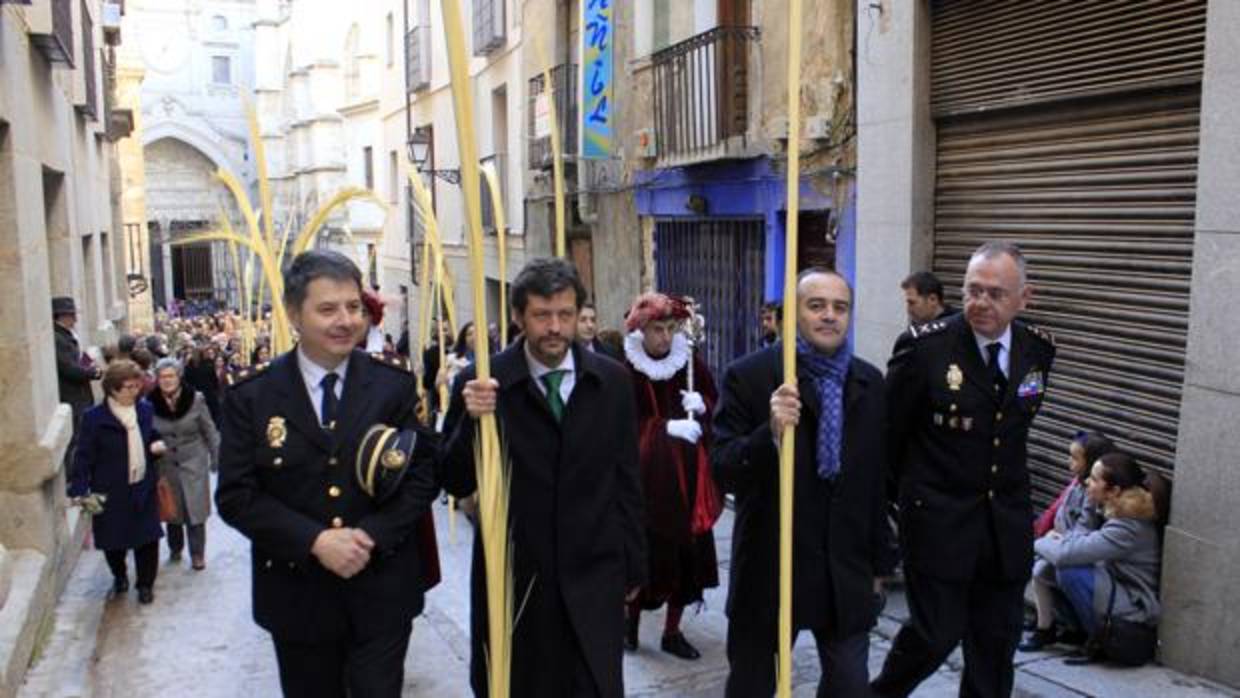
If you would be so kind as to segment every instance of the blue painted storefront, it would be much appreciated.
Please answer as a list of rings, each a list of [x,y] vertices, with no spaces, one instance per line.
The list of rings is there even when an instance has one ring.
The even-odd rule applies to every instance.
[[[663,219],[686,218],[762,218],[765,222],[764,296],[767,301],[781,301],[785,242],[785,220],[783,214],[786,204],[786,174],[773,170],[770,159],[759,159],[711,163],[693,166],[637,172],[635,198],[638,215]],[[851,284],[855,278],[855,208],[851,196],[849,203],[839,215],[836,242],[836,268]],[[831,209],[831,199],[812,188],[808,178],[802,177],[800,187],[800,208],[804,211]],[[696,213],[687,207],[691,196],[701,197],[705,202],[705,215]]]

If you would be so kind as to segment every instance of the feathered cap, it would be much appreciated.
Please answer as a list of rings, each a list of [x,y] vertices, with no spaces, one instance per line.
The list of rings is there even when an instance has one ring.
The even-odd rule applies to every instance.
[[[662,293],[651,292],[642,294],[637,297],[626,315],[625,324],[627,333],[642,329],[650,322],[654,320],[672,319],[681,320],[687,319],[692,315],[686,299],[681,297]]]

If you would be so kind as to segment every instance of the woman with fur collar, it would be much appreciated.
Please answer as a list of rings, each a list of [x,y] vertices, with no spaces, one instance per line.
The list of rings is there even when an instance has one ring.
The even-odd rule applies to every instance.
[[[177,513],[174,519],[166,522],[170,562],[180,562],[187,539],[192,569],[199,571],[205,568],[206,523],[211,511],[210,471],[217,462],[220,438],[204,395],[184,381],[184,367],[176,358],[163,358],[156,364],[155,373],[158,388],[149,396],[154,412],[154,424],[166,443],[167,451],[157,462],[160,475],[168,481],[177,503]]]
[[[1086,481],[1086,497],[1103,512],[1104,522],[1099,530],[1060,535],[1053,532],[1035,542],[1036,553],[1057,567],[1057,585],[1068,599],[1074,619],[1091,638],[1096,638],[1109,613],[1110,617],[1150,626],[1156,625],[1160,616],[1159,591],[1162,523],[1166,521],[1166,483],[1160,476],[1148,474],[1139,467],[1133,457],[1125,453],[1113,452],[1100,457],[1094,464]]]

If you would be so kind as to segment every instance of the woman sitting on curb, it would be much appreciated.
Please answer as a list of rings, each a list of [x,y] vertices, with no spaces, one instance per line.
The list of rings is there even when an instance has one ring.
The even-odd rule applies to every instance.
[[[1079,432],[1069,445],[1069,467],[1073,477],[1039,522],[1046,530],[1039,530],[1035,525],[1035,535],[1039,537],[1055,533],[1063,537],[1076,532],[1090,532],[1102,526],[1102,513],[1086,496],[1086,480],[1090,473],[1090,467],[1102,456],[1115,450],[1114,442],[1099,433]],[[1021,651],[1039,651],[1054,643],[1072,639],[1058,629],[1054,622],[1056,574],[1055,565],[1040,556],[1035,561],[1032,574],[1032,581],[1037,613],[1037,627],[1019,647]]]
[[[1121,622],[1152,630],[1159,618],[1160,526],[1166,519],[1168,496],[1167,482],[1161,476],[1144,472],[1132,456],[1117,451],[1101,456],[1093,465],[1086,483],[1087,498],[1102,511],[1105,521],[1097,531],[1079,531],[1065,535],[1052,533],[1034,542],[1037,554],[1055,566],[1057,586],[1067,599],[1072,618],[1090,637],[1085,656],[1071,662],[1086,663],[1099,659],[1099,645],[1105,640],[1099,632],[1110,622]],[[1151,656],[1154,633],[1149,632]]]

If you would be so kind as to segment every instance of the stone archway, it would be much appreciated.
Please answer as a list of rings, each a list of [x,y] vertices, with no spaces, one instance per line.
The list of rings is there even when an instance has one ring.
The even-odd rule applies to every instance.
[[[212,298],[230,305],[233,301],[231,271],[226,249],[217,242],[173,247],[174,240],[212,227],[221,210],[231,210],[230,196],[226,188],[213,177],[223,153],[207,146],[213,153],[204,152],[198,143],[171,136],[159,137],[157,129],[154,134],[148,131],[144,151],[146,167],[146,198],[151,242],[153,301],[166,309],[174,301],[199,301]]]

